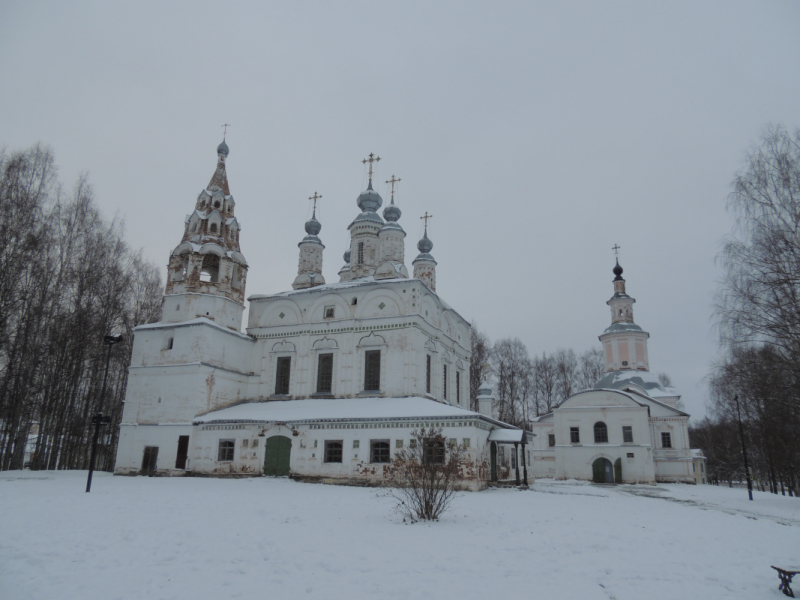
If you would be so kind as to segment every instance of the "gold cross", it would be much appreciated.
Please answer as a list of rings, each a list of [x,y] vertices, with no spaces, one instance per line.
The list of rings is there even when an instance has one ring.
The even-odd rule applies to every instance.
[[[370,153],[369,158],[361,161],[365,164],[369,162],[369,179],[371,183],[373,173],[373,162],[376,162],[380,160],[380,157],[375,157],[373,153]]]
[[[393,199],[395,185],[396,183],[401,181],[400,177],[399,179],[394,177],[396,176],[392,175],[391,179],[385,182],[386,183],[390,183],[391,185],[391,198]]]
[[[482,373],[484,381],[486,380],[487,373],[490,366],[489,362],[485,362],[481,364]]]
[[[425,230],[427,230],[427,225],[428,219],[432,218],[433,215],[429,215],[426,210],[425,216],[420,217],[420,219],[425,221]]]
[[[317,201],[323,197],[324,196],[320,195],[315,191],[313,196],[308,198],[309,200],[313,200],[314,206],[314,214],[316,213],[315,212]]]
[[[618,256],[618,252],[621,247],[619,245],[615,244],[612,248],[612,249],[615,253],[615,256],[619,257]]]
[[[223,137],[224,141],[226,136],[227,131],[227,127],[231,126],[232,125],[226,123],[221,127],[224,127],[224,139]]]

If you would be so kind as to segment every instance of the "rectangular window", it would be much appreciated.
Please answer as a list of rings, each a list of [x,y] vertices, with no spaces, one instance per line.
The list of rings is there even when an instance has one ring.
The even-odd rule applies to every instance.
[[[423,462],[427,464],[444,464],[445,460],[445,446],[443,441],[439,440],[425,440],[423,450]]]
[[[510,452],[511,458],[511,469],[516,469],[516,451],[515,453],[512,449]]]
[[[231,439],[226,439],[222,440],[219,440],[218,455],[218,461],[232,461],[234,458],[235,440]]]
[[[623,436],[623,443],[633,443],[632,426],[622,426]]]
[[[696,472],[696,466],[693,462],[692,466],[693,468],[693,473]]]
[[[353,446],[351,446],[355,449],[359,449],[360,447],[360,440],[353,440]]]
[[[426,359],[426,392],[430,394],[431,392],[431,356],[427,354]]]
[[[572,444],[576,444],[580,443],[579,428],[577,427],[570,427],[570,440]]]
[[[289,395],[289,390],[290,371],[291,363],[291,357],[280,357],[277,359],[275,395]]]
[[[456,373],[456,383],[455,381],[456,389],[456,400],[457,404],[461,404],[460,395],[460,373],[458,370]]]
[[[443,398],[447,400],[447,365],[443,365]]]
[[[627,453],[627,458],[629,459],[633,459],[634,457],[634,453]]]
[[[378,350],[365,351],[365,365],[364,390],[372,391],[376,391],[380,390],[380,365],[381,351]]]
[[[399,439],[397,440],[396,441],[396,448],[400,449],[404,447],[404,440],[400,439]]]
[[[319,354],[318,360],[317,393],[331,393],[332,391],[333,354]]]
[[[358,263],[359,265],[364,264],[364,242],[359,242],[358,245]]]
[[[390,463],[390,444],[389,440],[371,440],[370,445],[370,463]]]
[[[337,440],[335,441],[325,441],[325,449],[324,462],[329,463],[342,463],[342,454],[343,444],[342,440]]]
[[[548,434],[548,443],[549,447],[553,447],[556,445],[555,434]]]
[[[327,319],[333,319],[334,317],[335,311],[335,307],[331,306],[326,306],[324,309],[324,318]]]
[[[662,432],[661,434],[662,448],[672,448],[671,440],[671,436],[670,432]]]
[[[462,440],[462,444],[463,448],[469,448],[470,446],[470,438],[463,438]]]

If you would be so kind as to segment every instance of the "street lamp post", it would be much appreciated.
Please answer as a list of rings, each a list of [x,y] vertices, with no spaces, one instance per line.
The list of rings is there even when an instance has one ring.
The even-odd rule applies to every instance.
[[[104,416],[102,412],[106,388],[107,378],[110,360],[111,349],[113,345],[123,341],[123,335],[113,336],[109,335],[104,337],[103,343],[108,346],[108,350],[107,359],[101,393],[99,411],[92,417],[92,422],[95,426],[93,438],[89,469],[86,489],[86,493],[90,492],[96,456],[100,427],[110,423],[110,416]]]
[[[746,449],[741,416],[740,407],[738,399],[738,395],[736,395],[734,399],[736,404],[738,421],[743,454],[744,464],[749,496],[749,500],[753,501],[752,486],[752,482],[748,466]]]

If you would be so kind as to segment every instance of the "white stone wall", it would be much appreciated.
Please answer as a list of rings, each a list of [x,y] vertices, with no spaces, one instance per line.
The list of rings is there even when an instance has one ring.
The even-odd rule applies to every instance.
[[[162,301],[162,323],[179,323],[202,317],[206,318],[235,331],[241,331],[244,305],[220,295],[193,293],[165,295]]]

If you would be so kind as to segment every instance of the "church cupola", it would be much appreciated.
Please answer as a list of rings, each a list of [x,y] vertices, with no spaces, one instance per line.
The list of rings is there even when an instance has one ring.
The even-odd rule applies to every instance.
[[[611,310],[611,324],[598,339],[603,343],[606,371],[634,370],[649,371],[649,362],[647,350],[647,340],[650,335],[633,322],[633,306],[635,299],[626,294],[625,281],[622,277],[623,270],[617,259],[613,272],[615,276],[613,280],[614,294],[607,302]],[[615,251],[620,247],[615,246]]]
[[[426,212],[422,218],[425,222],[425,227],[423,236],[418,243],[417,247],[420,253],[411,264],[414,266],[414,278],[419,279],[428,286],[431,290],[435,291],[436,287],[436,277],[435,268],[437,264],[430,252],[434,245],[427,235],[427,221],[433,217]]]
[[[311,219],[305,223],[306,236],[298,245],[300,250],[298,274],[292,286],[295,290],[324,284],[325,280],[322,274],[323,252],[325,247],[318,236],[321,229],[321,224],[316,218],[316,203],[322,196],[316,193],[308,199],[313,201],[314,205]]]
[[[350,263],[351,251],[349,247],[348,247],[343,256],[344,266],[340,269],[339,274],[340,278],[340,282],[350,281],[352,278],[352,274],[350,268]]]
[[[372,187],[373,164],[381,159],[371,153],[368,159],[364,159],[362,163],[369,164],[369,180],[367,189],[358,196],[357,205],[362,211],[348,227],[351,237],[351,252],[350,271],[352,279],[373,275],[381,262],[379,233],[384,223],[377,211],[384,203],[381,197]]]
[[[375,279],[385,279],[401,277],[408,278],[408,271],[404,264],[404,244],[405,232],[398,222],[402,214],[401,210],[394,202],[395,185],[402,179],[393,177],[385,183],[391,184],[391,203],[384,209],[383,214],[386,222],[380,230],[378,234],[380,245],[380,255],[381,265],[375,270]]]
[[[184,232],[181,242],[172,252],[169,263],[162,322],[178,322],[201,317],[206,317],[232,329],[240,330],[248,265],[240,250],[239,238],[241,227],[235,215],[235,202],[230,192],[226,169],[226,161],[229,154],[229,149],[224,139],[217,149],[218,162],[208,186],[198,194],[194,211],[185,218]]]

